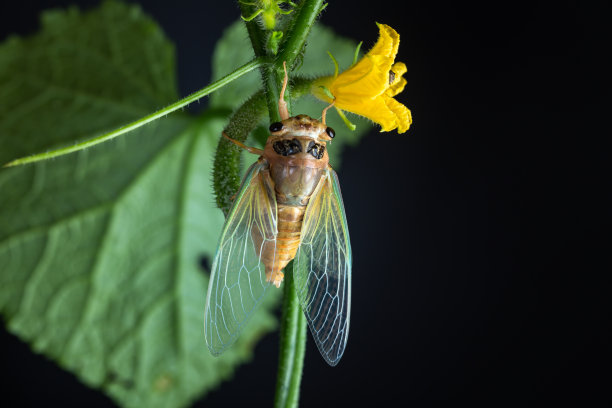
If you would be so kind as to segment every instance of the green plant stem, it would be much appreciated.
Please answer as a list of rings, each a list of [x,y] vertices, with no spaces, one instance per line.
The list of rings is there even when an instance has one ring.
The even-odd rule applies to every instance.
[[[280,50],[277,59],[276,67],[282,69],[282,62],[286,61],[288,67],[292,67],[294,62],[302,50],[312,27],[319,13],[323,8],[324,0],[304,0],[298,7],[295,12],[296,14],[280,46]]]
[[[253,19],[249,21],[245,21],[245,25],[247,29],[254,53],[256,57],[263,57],[267,55],[265,44],[266,34],[265,32],[258,23],[256,19]],[[255,5],[244,2],[239,2],[239,6],[241,10],[242,15],[252,15],[257,9]]]
[[[233,72],[214,82],[202,89],[166,107],[137,120],[112,131],[91,139],[69,146],[55,150],[16,159],[4,165],[3,167],[8,167],[26,164],[54,158],[82,150],[113,139],[121,135],[136,129],[163,116],[182,108],[191,103],[217,90],[251,71],[267,64],[270,60],[264,57],[258,57]]]
[[[271,75],[273,71],[270,67],[262,67],[260,70],[264,86],[264,90],[266,99],[266,103],[270,117],[270,123],[275,122],[280,120],[277,106],[279,95],[279,89],[277,89],[277,84],[273,75]],[[274,58],[266,49],[265,45],[268,34],[264,31],[256,19],[244,22],[249,35],[255,56],[260,57],[268,56]],[[239,3],[242,15],[252,15],[256,10],[256,6],[240,2]]]
[[[216,199],[217,206],[227,215],[233,201],[233,197],[240,187],[240,155],[243,150],[225,138],[221,137],[218,143],[215,155],[213,170],[213,183]],[[231,138],[240,142],[245,142],[249,134],[261,121],[266,112],[265,98],[262,89],[253,95],[239,108],[233,113],[228,124],[224,130],[224,133]]]
[[[293,281],[293,262],[285,268],[285,287],[280,336],[279,366],[275,400],[275,408],[288,408],[297,407],[304,359],[306,335],[306,320],[302,312]],[[286,63],[287,70],[291,71],[297,58],[302,52],[309,32],[323,6],[323,0],[303,0],[291,16],[291,21],[280,45],[278,54],[272,64],[262,67],[261,71],[270,122],[280,121],[278,103],[285,73],[282,63]],[[266,32],[253,20],[246,23],[248,33],[256,56],[260,57],[265,55],[272,58],[272,51],[265,49]],[[289,86],[283,96],[291,113],[291,87]],[[242,15],[252,15],[252,6],[241,4]],[[301,92],[305,88],[302,83]]]
[[[269,115],[271,123],[280,120],[278,109],[278,102],[284,76],[283,62],[285,62],[289,71],[302,51],[311,28],[323,6],[324,0],[303,0],[291,15],[292,19],[279,47],[279,52],[277,56],[271,55],[265,48],[267,35],[255,19],[245,23],[256,57],[267,56],[271,58],[275,58],[274,63],[262,67],[261,72]],[[240,3],[242,15],[251,15],[255,10],[254,6]],[[289,110],[291,113],[291,87],[289,86],[285,93],[285,99]]]
[[[299,392],[304,360],[306,337],[306,320],[301,308],[297,295],[292,274],[286,272],[284,283],[284,297],[281,322],[280,340],[279,363],[274,408],[297,407],[299,399]],[[284,270],[292,272],[293,261]]]
[[[278,113],[276,106],[280,93],[282,83],[285,73],[283,67],[283,62],[285,62],[288,70],[291,71],[298,57],[302,52],[311,28],[314,24],[317,17],[320,12],[324,7],[324,0],[305,0],[295,9],[295,15],[279,47],[279,51],[275,63],[263,68],[268,70],[268,76],[276,87],[270,86],[271,91],[266,94],[269,97],[267,101],[269,107],[271,118],[271,122],[279,120]],[[284,98],[291,113],[291,92],[289,86]]]

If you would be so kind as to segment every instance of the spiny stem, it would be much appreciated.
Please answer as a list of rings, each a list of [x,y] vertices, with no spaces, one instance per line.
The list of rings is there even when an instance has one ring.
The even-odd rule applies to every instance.
[[[304,0],[291,15],[292,19],[279,47],[279,52],[273,64],[262,67],[261,72],[270,119],[271,123],[281,120],[278,111],[278,102],[280,95],[280,86],[284,77],[283,62],[285,62],[290,71],[295,61],[302,51],[307,37],[319,13],[324,7],[324,0]],[[273,57],[265,47],[267,35],[255,19],[245,23],[256,56],[265,56]],[[243,15],[250,15],[256,9],[251,5],[239,3]],[[291,87],[289,87],[285,95],[289,111],[291,111]]]
[[[136,129],[159,118],[184,107],[189,104],[215,91],[251,71],[267,64],[269,59],[262,57],[253,60],[231,73],[200,90],[166,107],[137,120],[112,131],[91,139],[69,146],[55,150],[16,159],[4,165],[3,167],[8,167],[32,163],[57,157],[82,150],[113,139],[121,135]]]
[[[294,375],[291,379],[289,391],[285,407],[297,407],[299,404],[299,397],[301,380],[302,376],[306,345],[306,337],[307,329],[306,318],[302,310],[301,306],[298,305],[297,337],[294,355],[293,370]],[[294,288],[294,297],[297,297]]]
[[[323,8],[324,0],[304,0],[296,10],[296,15],[291,24],[280,46],[280,50],[274,67],[282,71],[282,62],[286,61],[288,67],[292,67],[294,62],[300,53],[301,53],[311,28],[314,24],[319,13]]]
[[[296,407],[298,405],[300,384],[302,375],[306,336],[306,321],[297,296],[292,273],[293,267],[293,261],[285,268],[284,297],[281,321],[279,363],[274,408]]]
[[[232,203],[232,198],[236,193],[240,186],[240,178],[239,174],[240,166],[240,157],[241,149],[236,146],[225,138],[220,137],[215,155],[213,170],[213,183],[217,205],[227,216]],[[224,131],[229,137],[240,142],[245,142],[249,134],[259,123],[266,112],[265,97],[261,90],[252,96],[239,108],[233,113],[227,126]]]
[[[265,41],[266,35],[264,31],[256,21],[257,20],[246,20],[245,23],[253,49],[254,53],[256,57],[261,57],[266,56]],[[242,15],[250,15],[254,13],[257,9],[255,4],[239,2],[239,6],[241,10]]]
[[[270,123],[275,122],[280,120],[277,109],[277,105],[279,94],[275,84],[275,80],[270,67],[262,67],[260,71],[263,80],[266,103],[270,116]],[[248,20],[245,24],[256,57],[268,56],[269,53],[265,46],[266,42],[267,34],[258,23],[256,20]],[[239,2],[240,7],[243,15],[251,15],[256,9],[255,5]],[[270,58],[274,57],[272,54]]]

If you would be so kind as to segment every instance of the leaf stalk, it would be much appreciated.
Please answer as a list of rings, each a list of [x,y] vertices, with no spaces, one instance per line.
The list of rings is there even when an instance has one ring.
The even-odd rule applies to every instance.
[[[75,152],[106,142],[126,133],[136,129],[186,106],[204,97],[255,69],[262,67],[269,63],[271,59],[264,57],[257,57],[251,61],[231,73],[186,97],[166,107],[112,131],[85,141],[77,143],[73,145],[50,151],[16,159],[3,165],[3,167],[9,167],[27,164],[58,157]]]

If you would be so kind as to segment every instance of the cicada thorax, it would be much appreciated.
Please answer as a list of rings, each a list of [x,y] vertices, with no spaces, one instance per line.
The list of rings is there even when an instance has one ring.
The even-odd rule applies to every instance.
[[[310,198],[329,165],[329,159],[326,148],[326,141],[330,141],[334,134],[333,130],[317,120],[305,115],[299,115],[280,122],[273,123],[270,127],[271,133],[265,147],[263,157],[269,165],[270,180],[273,186],[277,204],[277,221],[278,231],[276,242],[264,245],[260,256],[265,266],[267,280],[279,287],[284,277],[282,270],[295,256],[300,243],[303,217]]]

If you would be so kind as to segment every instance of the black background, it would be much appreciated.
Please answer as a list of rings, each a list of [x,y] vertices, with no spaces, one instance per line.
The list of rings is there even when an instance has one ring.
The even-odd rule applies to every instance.
[[[524,2],[340,1],[332,1],[321,20],[341,33],[372,46],[377,36],[375,21],[391,25],[402,35],[398,60],[408,64],[408,85],[398,99],[412,109],[414,124],[406,135],[371,133],[358,147],[346,149],[340,175],[354,253],[351,333],[344,357],[336,368],[328,367],[309,338],[301,396],[302,406],[313,406],[538,406],[564,403],[573,406],[604,406],[610,403],[609,317],[606,312],[610,288],[602,280],[610,271],[610,218],[609,151],[600,143],[610,132],[596,122],[610,117],[602,102],[604,91],[602,60],[610,51],[604,44],[604,11],[601,3],[558,2],[552,3]],[[142,7],[157,20],[177,46],[180,89],[183,96],[205,85],[210,77],[210,58],[216,38],[240,14],[233,1],[146,1]],[[109,398],[80,384],[78,380],[3,331],[0,338],[2,400],[13,399],[21,406],[113,406]],[[257,347],[254,361],[237,370],[234,380],[223,384],[195,406],[271,406],[275,384],[278,336],[269,334]],[[15,10],[3,2],[0,15],[0,35],[35,33],[38,10],[66,2],[31,1]]]

